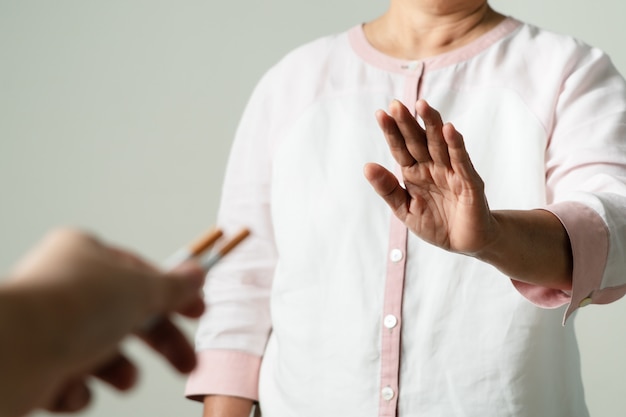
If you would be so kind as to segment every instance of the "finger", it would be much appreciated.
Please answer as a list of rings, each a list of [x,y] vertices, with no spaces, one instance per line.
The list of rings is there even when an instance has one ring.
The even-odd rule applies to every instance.
[[[401,166],[412,166],[416,161],[410,153],[406,146],[404,138],[398,127],[394,118],[387,114],[387,113],[379,109],[375,115],[380,128],[383,132],[393,157],[398,163]]]
[[[58,393],[52,403],[44,407],[48,411],[56,413],[68,413],[80,411],[85,408],[91,400],[91,392],[84,380],[75,380],[67,383]]]
[[[401,187],[399,182],[393,174],[383,167],[374,163],[367,163],[364,168],[364,174],[367,179],[375,190],[391,208],[395,215],[403,221],[407,214],[407,193],[405,189]]]
[[[111,246],[106,247],[112,255],[126,264],[139,269],[152,272],[159,272],[159,270],[153,265],[142,258],[136,254],[132,252],[119,247]]]
[[[196,361],[196,357],[194,349],[182,331],[167,318],[163,318],[158,321],[147,331],[138,332],[137,335],[148,345],[167,360],[177,370],[184,373],[190,372],[195,367]]]
[[[430,156],[434,163],[450,167],[450,157],[448,153],[448,148],[442,133],[443,123],[440,113],[429,105],[425,100],[421,99],[416,102],[416,111],[418,115],[424,122],[427,140],[427,146]]]
[[[176,312],[190,318],[199,318],[205,310],[204,300],[202,294],[202,289],[206,273],[200,266],[192,262],[186,262],[168,273],[153,281],[151,286],[149,315],[136,329],[136,333],[147,334],[170,314]]]
[[[401,102],[394,100],[390,105],[390,114],[395,120],[406,147],[413,158],[419,163],[431,162],[431,158],[427,144],[427,138],[425,132],[419,124],[414,116]]]
[[[157,291],[159,299],[156,306],[158,312],[165,313],[176,311],[182,312],[189,311],[196,312],[202,303],[202,288],[205,280],[206,272],[199,266],[192,262],[186,262],[165,275],[163,279],[157,282],[158,287]]]
[[[199,295],[198,298],[181,308],[177,310],[177,313],[189,318],[195,319],[201,317],[205,310],[205,302]]]
[[[442,132],[447,145],[450,158],[450,162],[452,170],[466,180],[470,181],[474,181],[478,178],[480,178],[472,163],[469,155],[465,147],[463,137],[455,128],[452,124],[449,123],[443,126]]]
[[[50,259],[77,258],[79,254],[84,254],[90,248],[94,246],[98,247],[102,245],[97,238],[85,232],[76,229],[65,227],[61,227],[53,230],[49,232],[24,256],[12,267],[10,275],[16,279],[21,279],[22,276],[28,276],[41,265],[51,264]]]
[[[134,386],[137,380],[138,370],[131,361],[121,353],[118,353],[111,359],[93,373],[94,376],[119,390],[127,390]]]

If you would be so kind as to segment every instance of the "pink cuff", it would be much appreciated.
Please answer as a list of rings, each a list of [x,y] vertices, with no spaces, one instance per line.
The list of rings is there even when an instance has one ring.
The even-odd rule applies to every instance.
[[[568,293],[563,291],[538,286],[513,280],[513,284],[522,295],[538,306],[546,308],[556,308],[565,304],[570,303],[564,316],[563,323],[579,307],[592,303],[603,303],[613,290],[600,290],[608,255],[609,243],[608,230],[603,220],[596,212],[586,205],[575,202],[565,202],[552,205],[545,209],[557,216],[567,231],[570,241],[573,257],[572,292]]]
[[[240,351],[220,350],[206,350],[198,352],[197,356],[198,362],[196,368],[189,376],[185,391],[185,397],[197,401],[202,401],[206,395],[221,395],[245,398],[258,401],[258,378],[261,361],[261,357]]]

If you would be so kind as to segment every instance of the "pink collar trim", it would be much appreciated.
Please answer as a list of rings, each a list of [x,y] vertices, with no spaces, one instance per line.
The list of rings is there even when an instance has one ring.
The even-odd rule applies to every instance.
[[[438,69],[465,61],[477,55],[517,29],[522,23],[514,18],[508,17],[494,28],[470,43],[458,49],[439,55],[431,57],[418,61],[403,60],[386,55],[373,47],[368,41],[364,33],[362,24],[356,26],[349,30],[348,35],[350,44],[356,54],[366,62],[387,71],[402,73],[409,73],[416,63],[423,63],[425,70],[433,70]]]

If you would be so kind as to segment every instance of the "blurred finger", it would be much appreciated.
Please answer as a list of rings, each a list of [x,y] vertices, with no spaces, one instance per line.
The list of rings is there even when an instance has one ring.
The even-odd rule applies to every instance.
[[[190,318],[197,318],[201,316],[205,309],[202,291],[206,272],[193,262],[187,262],[174,269],[157,281],[154,282],[152,287],[152,306],[150,310],[152,315],[145,319],[137,328],[137,333],[148,334],[163,320],[167,320],[167,316],[173,311]]]
[[[416,112],[424,122],[427,140],[427,145],[430,156],[435,163],[450,167],[450,159],[446,142],[445,142],[442,131],[443,123],[440,113],[429,105],[425,100],[418,100],[416,103]]]
[[[94,246],[100,249],[102,245],[97,238],[89,234],[79,230],[71,228],[57,228],[47,233],[31,250],[15,263],[11,270],[11,276],[18,280],[23,275],[28,276],[31,271],[37,268],[38,265],[50,263],[50,259],[61,259],[69,257],[67,256],[76,257],[77,252],[81,254],[89,251]]]
[[[411,156],[419,163],[430,162],[431,158],[427,144],[427,138],[425,132],[419,125],[416,119],[413,115],[401,102],[394,100],[390,106],[390,114],[395,120],[404,142]]]
[[[136,254],[122,248],[113,246],[108,246],[108,250],[113,256],[122,261],[126,264],[139,269],[152,272],[160,272],[159,269]]]
[[[157,295],[158,299],[155,306],[158,312],[165,313],[183,310],[192,305],[197,305],[198,301],[202,300],[201,293],[206,273],[196,264],[192,262],[188,262],[181,265],[164,276],[165,277],[157,282]]]
[[[205,310],[205,305],[204,300],[199,295],[198,298],[189,303],[183,307],[178,309],[176,312],[186,317],[195,319],[201,317]]]
[[[119,390],[126,390],[131,388],[136,383],[138,374],[137,369],[131,361],[121,353],[119,353],[93,373],[94,376]]]
[[[46,410],[56,413],[67,413],[80,411],[86,407],[91,400],[91,392],[84,380],[75,380],[67,383],[58,393],[52,403],[45,407]]]
[[[166,359],[177,370],[184,373],[190,372],[195,367],[196,361],[196,357],[194,349],[182,331],[167,318],[162,318],[154,323],[149,330],[141,331],[136,333],[143,341]]]

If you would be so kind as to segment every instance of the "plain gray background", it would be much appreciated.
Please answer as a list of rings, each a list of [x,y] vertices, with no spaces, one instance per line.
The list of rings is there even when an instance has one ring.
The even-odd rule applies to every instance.
[[[91,230],[107,240],[132,249],[157,262],[213,224],[225,161],[238,118],[254,85],[265,70],[289,50],[316,37],[343,30],[376,16],[386,8],[388,1],[324,0],[305,2],[291,0],[209,1],[118,0],[99,2],[82,0],[0,0],[0,270],[8,272],[12,264],[47,231],[57,225],[73,225]],[[588,402],[593,417],[626,416],[626,361],[623,357],[626,345],[623,319],[626,315],[626,300],[611,305],[585,307],[576,317]],[[622,73],[626,73],[626,52],[624,48],[626,3],[616,0],[493,0],[495,9],[555,31],[571,34],[608,52]],[[94,403],[85,416],[200,416],[201,406],[181,398],[185,381],[140,344],[132,341],[125,346],[142,367],[141,386],[124,395],[99,386]],[[195,324],[182,322],[191,336]]]

